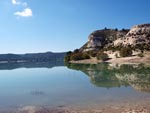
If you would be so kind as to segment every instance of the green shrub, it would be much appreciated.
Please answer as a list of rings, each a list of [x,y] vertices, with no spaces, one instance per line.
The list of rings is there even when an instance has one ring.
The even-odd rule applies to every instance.
[[[70,61],[70,57],[72,57],[70,55],[66,55],[64,60],[66,61]]]
[[[72,51],[69,51],[65,54],[67,55],[71,55],[72,53]]]
[[[150,49],[150,44],[146,44],[144,47],[144,49],[149,51]]]
[[[75,61],[83,59],[81,57],[81,53],[73,53],[70,58],[70,60],[74,60]]]
[[[73,53],[70,58],[70,60],[74,60],[75,61],[79,60],[90,59],[90,56],[86,53]]]
[[[78,53],[79,51],[79,49],[75,49],[74,52],[74,53]]]
[[[121,48],[120,52],[120,56],[123,57],[127,57],[132,55],[132,49],[128,47],[123,47],[125,48]]]
[[[108,55],[107,54],[103,52],[99,52],[97,55],[97,59],[100,60],[104,61],[108,59]]]
[[[90,59],[90,56],[86,53],[82,53],[82,59]]]
[[[96,57],[97,53],[97,51],[89,51],[88,54],[92,57]]]
[[[143,57],[145,56],[141,53],[139,53],[138,55],[139,57]]]
[[[136,49],[141,50],[142,54],[144,51],[145,50],[150,50],[150,44],[143,43],[141,44],[137,44],[135,47]]]
[[[71,56],[72,52],[70,51],[68,51],[65,56],[64,60],[66,61],[70,61]]]

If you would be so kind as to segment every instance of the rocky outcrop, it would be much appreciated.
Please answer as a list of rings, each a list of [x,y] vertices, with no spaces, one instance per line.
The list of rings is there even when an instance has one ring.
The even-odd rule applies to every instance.
[[[128,58],[127,61],[129,61],[130,63],[131,59],[133,62],[137,62],[137,58],[142,57],[142,61],[141,59],[140,62],[149,62],[149,53],[147,58],[147,52],[149,52],[150,50],[150,24],[140,24],[142,25],[137,25],[131,28],[131,30],[125,29],[120,30],[116,29],[110,29],[104,28],[106,29],[98,30],[93,32],[89,35],[87,43],[86,43],[80,48],[68,53],[65,58],[66,61],[76,61],[88,59],[86,62],[91,62],[90,60],[94,58],[95,58],[99,59],[97,61],[101,60],[101,62],[103,62],[109,59],[114,59],[109,62],[116,62],[117,59],[115,58],[121,57],[132,57],[130,60]],[[117,62],[126,62],[126,60],[125,58],[123,59],[119,59],[121,60]],[[85,61],[81,62],[69,62],[72,63],[85,63]],[[138,56],[137,57],[133,57],[134,56]]]
[[[90,35],[89,38],[89,43],[87,44],[87,48],[91,48],[102,47],[105,43],[105,38],[100,36],[98,36]]]
[[[150,24],[140,24],[142,25],[137,25],[131,28],[131,29],[124,37],[120,38],[118,38],[118,39],[114,41],[114,46],[118,46],[121,45],[125,46],[129,45],[134,46],[138,44],[150,44]]]
[[[116,29],[104,29],[95,31],[89,35],[88,40],[88,42],[80,48],[81,53],[82,52],[85,51],[98,50],[104,48],[106,48],[112,46],[127,46],[129,45],[134,46],[140,44],[150,44],[150,24],[142,24],[140,25],[136,25],[129,30],[127,29],[118,30]]]
[[[80,51],[87,51],[94,50],[98,50],[102,48],[107,45],[108,47],[111,43],[112,44],[113,41],[126,35],[129,30],[124,30],[126,29],[118,31],[117,29],[102,29],[104,30],[99,30],[95,31],[89,35],[88,40],[88,41],[85,45],[80,48]]]

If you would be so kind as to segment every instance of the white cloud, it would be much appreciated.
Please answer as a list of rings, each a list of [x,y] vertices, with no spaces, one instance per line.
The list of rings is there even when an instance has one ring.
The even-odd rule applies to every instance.
[[[24,10],[22,11],[18,11],[13,14],[19,17],[30,17],[34,14],[32,14],[32,9],[28,8],[28,4],[26,2],[22,2],[18,0],[11,0],[13,5],[18,5],[24,7]]]
[[[14,15],[16,15],[22,17],[31,17],[32,15],[32,10],[29,8],[25,8],[23,11],[19,12],[19,11],[14,13]]]
[[[21,3],[16,0],[12,0],[12,4],[17,5],[18,5],[20,4]]]

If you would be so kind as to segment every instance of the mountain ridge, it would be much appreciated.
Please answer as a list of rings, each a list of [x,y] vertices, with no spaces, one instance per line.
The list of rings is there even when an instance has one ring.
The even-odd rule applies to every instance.
[[[57,52],[59,53],[49,52],[45,52],[41,53],[32,53],[18,54],[14,54],[10,53],[6,54],[0,54],[0,61],[2,64],[2,62],[4,63],[7,62],[5,63],[10,62],[41,62],[54,61],[61,60],[61,61],[63,60],[66,53],[67,52],[59,52],[61,53]]]

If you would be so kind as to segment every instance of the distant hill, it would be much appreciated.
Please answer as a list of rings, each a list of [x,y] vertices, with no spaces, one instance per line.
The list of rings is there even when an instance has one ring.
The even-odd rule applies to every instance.
[[[7,63],[12,62],[40,62],[55,61],[63,61],[64,59],[64,57],[66,53],[64,52],[60,53],[46,52],[44,53],[36,53],[20,54],[0,54],[0,61],[2,64],[2,62],[4,63],[7,62],[5,63],[9,62]]]
[[[60,66],[64,66],[64,61],[48,61],[46,62],[22,62],[16,63],[18,62],[10,63],[0,63],[0,70],[11,70],[19,68],[51,68]]]

